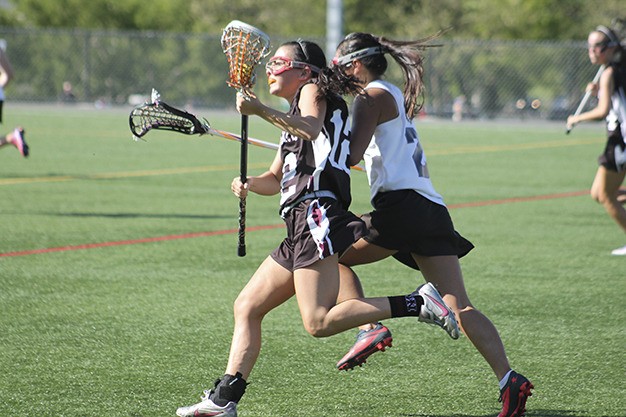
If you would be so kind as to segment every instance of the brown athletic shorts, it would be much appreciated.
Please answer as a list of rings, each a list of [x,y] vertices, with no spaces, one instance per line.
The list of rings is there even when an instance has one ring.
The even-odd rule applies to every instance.
[[[459,258],[465,255],[474,248],[473,244],[455,231],[452,220],[446,207],[431,201],[413,190],[400,190],[388,192],[379,192],[374,199],[374,211],[362,216],[370,232],[364,239],[371,243],[389,249],[399,251],[393,256],[399,261],[415,269],[419,269],[410,253],[425,256],[457,255]]]
[[[287,236],[283,241],[270,255],[275,261],[288,270],[292,271],[309,266],[315,262],[337,253],[340,255],[362,237],[368,233],[365,224],[356,214],[343,210],[335,200],[326,197],[317,199],[305,200],[294,207],[283,217],[287,228]]]

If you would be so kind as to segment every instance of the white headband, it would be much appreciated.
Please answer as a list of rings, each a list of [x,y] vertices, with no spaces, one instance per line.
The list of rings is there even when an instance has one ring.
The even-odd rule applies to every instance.
[[[604,26],[599,26],[594,30],[603,34],[608,38],[610,42],[608,46],[615,46],[620,44],[620,42],[617,38],[613,31],[608,28],[608,27]]]
[[[371,47],[359,50],[349,54],[337,58],[333,60],[333,63],[337,65],[344,65],[349,63],[356,59],[379,54],[384,54],[382,46],[374,46],[376,47]]]

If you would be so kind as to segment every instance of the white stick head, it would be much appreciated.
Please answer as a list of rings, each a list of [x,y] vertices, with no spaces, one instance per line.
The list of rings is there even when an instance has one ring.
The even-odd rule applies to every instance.
[[[224,30],[221,39],[222,48],[227,57],[229,65],[229,79],[228,84],[233,87],[239,89],[250,88],[254,83],[254,68],[270,51],[270,40],[269,36],[259,29],[255,27],[237,20],[234,20],[229,23]]]

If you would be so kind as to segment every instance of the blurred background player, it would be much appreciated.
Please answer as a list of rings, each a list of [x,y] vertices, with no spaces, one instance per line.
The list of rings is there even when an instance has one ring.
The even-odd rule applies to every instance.
[[[12,79],[14,74],[13,69],[9,60],[7,56],[6,51],[7,45],[6,40],[0,38],[0,124],[3,121],[2,116],[3,111],[3,106],[5,99],[5,93],[4,91],[6,87]]]
[[[6,53],[7,44],[5,39],[0,39],[0,123],[2,123],[3,118],[3,106],[5,98],[4,90],[13,77],[13,69]],[[0,138],[0,148],[10,144],[16,147],[22,156],[27,157],[29,154],[29,148],[24,139],[24,129],[18,126],[14,131],[5,135],[4,137]]]
[[[591,187],[591,195],[593,199],[602,204],[607,212],[618,224],[626,234],[626,210],[623,205],[623,193],[620,189],[626,174],[626,58],[624,54],[624,47],[616,33],[611,29],[605,26],[599,26],[588,35],[588,53],[590,61],[593,65],[606,66],[598,83],[591,83],[586,88],[598,97],[598,103],[596,107],[578,115],[570,115],[567,120],[567,127],[571,128],[578,123],[587,121],[605,119],[608,139],[604,150],[598,159],[599,166]],[[612,251],[612,255],[626,255],[626,245]]]
[[[72,83],[69,81],[64,81],[62,85],[62,88],[61,101],[65,103],[75,103],[77,99],[76,100],[76,95],[74,94],[73,87]]]

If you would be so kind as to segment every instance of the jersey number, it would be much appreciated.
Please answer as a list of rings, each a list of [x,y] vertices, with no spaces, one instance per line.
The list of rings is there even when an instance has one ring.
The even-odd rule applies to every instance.
[[[405,136],[407,143],[411,144],[415,143],[415,149],[412,158],[417,170],[420,177],[427,178],[429,177],[426,161],[423,150],[417,132],[413,126],[405,128]]]

